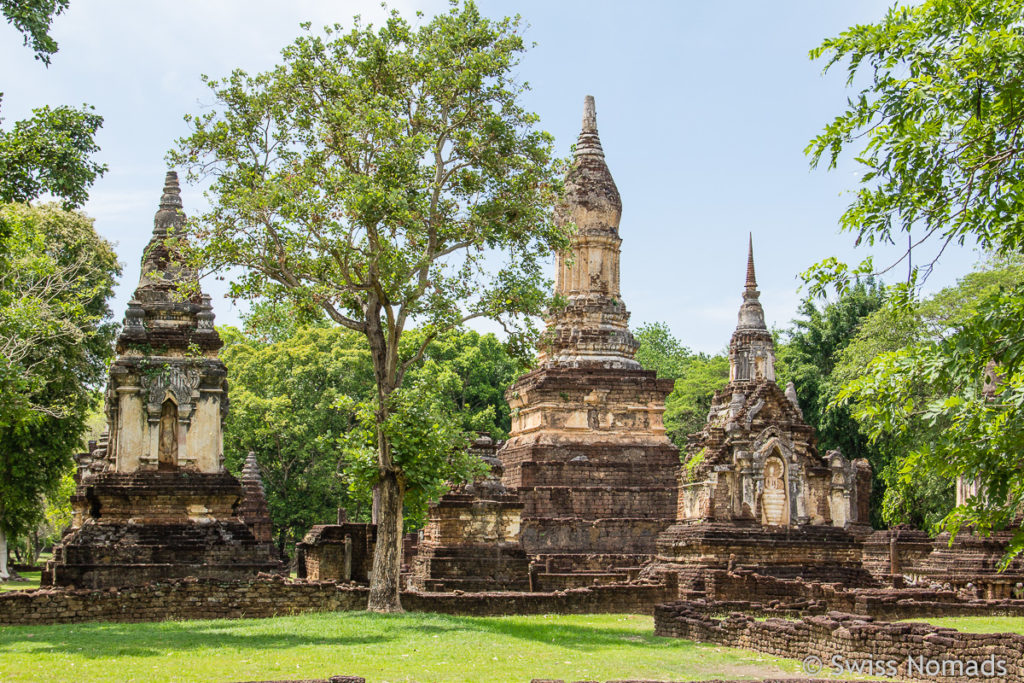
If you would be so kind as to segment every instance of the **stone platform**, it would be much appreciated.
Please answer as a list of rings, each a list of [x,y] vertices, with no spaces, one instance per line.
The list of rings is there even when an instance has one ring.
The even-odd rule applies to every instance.
[[[847,530],[829,526],[808,526],[793,528],[763,528],[758,524],[723,523],[675,524],[659,537],[654,574],[669,572],[678,574],[680,589],[684,594],[704,592],[707,573],[714,570],[749,569],[763,575],[783,579],[801,578],[807,581],[839,582],[850,587],[868,587],[877,585],[876,580],[861,565],[861,541]]]
[[[142,471],[129,474],[110,472],[93,476],[73,501],[81,520],[80,525],[66,533],[44,572],[43,584],[87,588],[139,585],[156,580],[191,577],[243,580],[262,572],[274,572],[280,567],[271,544],[258,542],[250,528],[233,512],[243,497],[241,484],[228,473]]]

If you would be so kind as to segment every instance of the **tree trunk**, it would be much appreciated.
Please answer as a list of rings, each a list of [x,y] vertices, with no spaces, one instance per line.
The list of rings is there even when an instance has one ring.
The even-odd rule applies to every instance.
[[[377,526],[377,536],[373,562],[373,573],[370,588],[367,610],[373,612],[403,612],[400,599],[401,537],[403,512],[404,484],[395,470],[387,470],[375,488],[380,491],[380,516]]]
[[[11,577],[8,571],[7,560],[8,550],[6,533],[1,523],[0,526],[0,582],[8,580]]]

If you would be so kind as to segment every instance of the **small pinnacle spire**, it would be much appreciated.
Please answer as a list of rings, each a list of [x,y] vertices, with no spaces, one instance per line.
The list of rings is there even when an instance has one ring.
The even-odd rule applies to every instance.
[[[597,130],[595,100],[591,94],[585,97],[581,132],[578,138],[575,153],[577,159],[584,155],[594,155],[603,158],[604,154]]]
[[[159,207],[161,210],[166,209],[181,209],[183,206],[180,193],[180,188],[176,171],[171,170],[166,173],[165,184]]]
[[[582,125],[582,132],[593,133],[597,133],[596,116],[596,110],[594,97],[588,94],[585,98]]]
[[[244,482],[254,483],[258,484],[261,490],[263,489],[263,484],[260,470],[255,453],[251,451],[248,454],[243,467],[241,479]]]
[[[243,467],[243,477],[250,478],[260,478],[260,473],[256,455],[253,451],[249,451]]]
[[[752,232],[749,236],[748,253],[748,258],[746,276],[745,289],[750,290],[755,290],[757,286],[755,271],[752,241]]]

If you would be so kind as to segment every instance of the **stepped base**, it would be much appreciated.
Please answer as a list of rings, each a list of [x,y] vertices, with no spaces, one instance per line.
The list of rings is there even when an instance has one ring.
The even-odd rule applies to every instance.
[[[73,499],[78,525],[66,533],[43,574],[44,585],[98,588],[137,585],[161,580],[190,577],[229,580],[245,580],[264,572],[278,572],[281,566],[272,544],[258,542],[250,529],[235,513],[242,496],[242,487],[234,477],[226,473],[167,472],[149,471],[129,474],[103,473],[90,478],[77,492]]]
[[[786,579],[801,578],[808,581],[838,582],[851,587],[868,587],[876,585],[876,581],[861,565],[861,545],[856,535],[844,529],[828,526],[808,526],[797,528],[765,528],[755,524],[715,523],[677,523],[657,538],[657,559],[644,569],[644,574],[650,576],[672,573],[677,575],[682,594],[701,593],[705,588],[705,574],[710,570],[749,569],[762,575]]]

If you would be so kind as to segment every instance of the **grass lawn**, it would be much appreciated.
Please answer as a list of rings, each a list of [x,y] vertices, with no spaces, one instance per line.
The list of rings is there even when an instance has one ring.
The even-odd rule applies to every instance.
[[[11,582],[6,582],[0,583],[0,592],[15,590],[32,590],[40,588],[40,581],[41,571],[27,571],[25,572],[19,572],[19,576],[29,580],[24,582],[19,581]]]
[[[953,628],[964,632],[977,633],[1011,633],[1024,634],[1024,617],[946,617],[944,618],[912,619],[906,621],[927,623],[937,626]]]
[[[350,611],[256,620],[181,621],[146,624],[96,624],[0,628],[0,680],[7,681],[236,681],[313,678],[341,674],[365,676],[368,681],[464,681],[525,682],[535,677],[579,679],[650,678],[669,680],[684,678],[748,678],[796,674],[800,663],[737,649],[653,636],[653,618],[639,615],[576,615],[497,617],[459,617],[433,614],[375,615]]]

